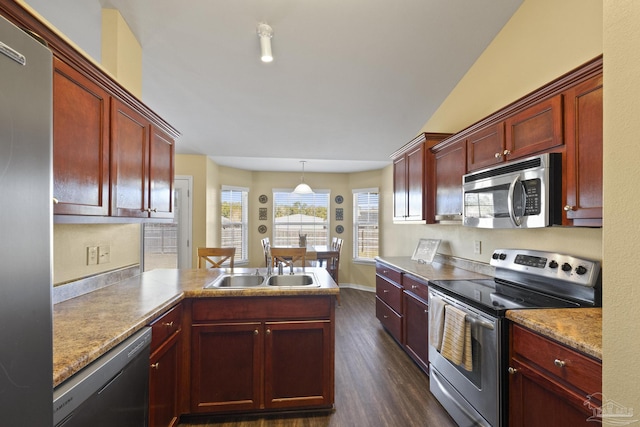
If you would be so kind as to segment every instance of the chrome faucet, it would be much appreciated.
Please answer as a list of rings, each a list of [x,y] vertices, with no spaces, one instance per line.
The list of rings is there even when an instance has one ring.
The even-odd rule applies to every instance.
[[[278,261],[278,275],[283,275],[283,264],[281,260],[279,263]]]

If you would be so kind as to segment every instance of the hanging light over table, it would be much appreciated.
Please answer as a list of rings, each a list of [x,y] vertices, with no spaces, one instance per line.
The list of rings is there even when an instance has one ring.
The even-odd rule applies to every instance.
[[[298,194],[311,194],[314,192],[313,191],[310,186],[305,183],[304,180],[304,167],[305,161],[301,161],[302,165],[302,174],[301,183],[296,186],[293,192],[293,193]]]

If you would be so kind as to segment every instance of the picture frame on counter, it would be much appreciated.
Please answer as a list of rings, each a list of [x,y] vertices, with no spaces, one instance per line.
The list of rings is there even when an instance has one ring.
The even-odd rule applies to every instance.
[[[411,259],[420,263],[431,263],[433,260],[438,249],[441,239],[420,239],[415,249]]]

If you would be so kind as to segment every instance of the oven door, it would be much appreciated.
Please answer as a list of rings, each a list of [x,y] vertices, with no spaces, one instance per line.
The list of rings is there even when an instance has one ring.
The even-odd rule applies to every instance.
[[[430,309],[434,308],[432,304],[434,297],[440,298],[445,304],[449,304],[465,312],[467,321],[471,323],[472,347],[472,370],[467,370],[462,366],[456,365],[441,354],[432,344],[432,336],[435,332],[436,325],[430,325],[429,356],[431,376],[430,385],[431,391],[460,425],[482,425],[499,426],[501,422],[501,415],[503,398],[502,394],[500,366],[502,362],[501,338],[503,325],[500,318],[491,316],[456,300],[430,287],[429,291]]]

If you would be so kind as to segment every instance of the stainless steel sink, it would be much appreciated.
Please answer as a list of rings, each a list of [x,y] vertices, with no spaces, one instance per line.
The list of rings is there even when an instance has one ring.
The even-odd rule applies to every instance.
[[[285,274],[283,275],[276,275],[270,276],[267,280],[267,286],[293,287],[306,287],[319,286],[313,275],[309,274],[297,274],[291,275]]]
[[[251,274],[226,274],[221,276],[211,283],[205,286],[205,288],[249,288],[261,286],[264,283],[266,276]]]

